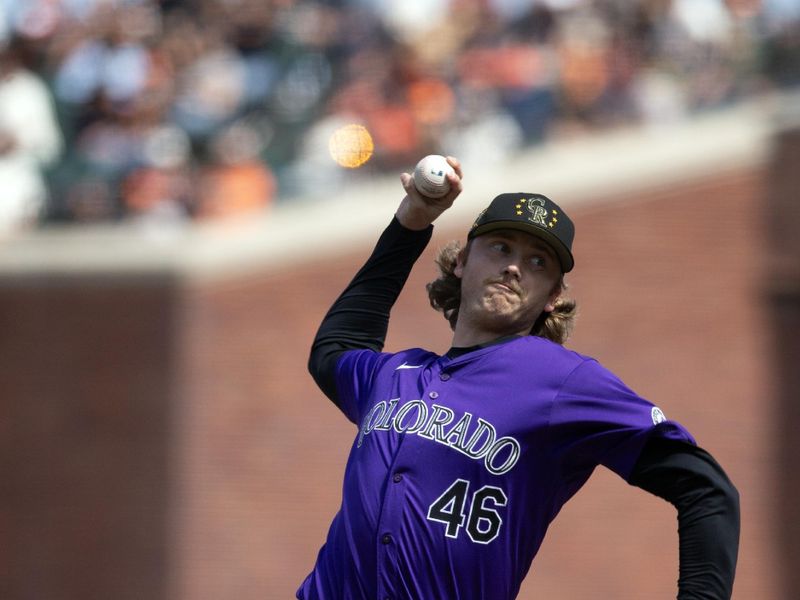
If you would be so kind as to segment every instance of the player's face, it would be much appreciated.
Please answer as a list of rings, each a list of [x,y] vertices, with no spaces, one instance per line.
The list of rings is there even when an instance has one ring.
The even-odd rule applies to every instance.
[[[556,255],[547,244],[535,236],[517,230],[499,230],[476,237],[467,249],[459,255],[455,273],[461,280],[461,302],[456,330],[472,341],[477,337],[484,341],[504,335],[524,335],[529,333],[535,321],[543,311],[553,311],[554,303],[560,293],[561,269]]]

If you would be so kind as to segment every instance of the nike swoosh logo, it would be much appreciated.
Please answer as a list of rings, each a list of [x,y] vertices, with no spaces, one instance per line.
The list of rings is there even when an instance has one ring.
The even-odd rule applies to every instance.
[[[395,370],[406,369],[413,369],[422,368],[423,365],[408,365],[408,364],[404,362],[404,363],[398,366]]]

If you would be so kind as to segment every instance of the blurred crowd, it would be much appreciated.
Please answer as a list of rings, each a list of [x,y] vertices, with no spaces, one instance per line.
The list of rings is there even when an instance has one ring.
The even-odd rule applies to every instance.
[[[175,223],[265,212],[274,203],[301,197],[330,197],[346,174],[330,157],[327,143],[333,131],[349,122],[363,124],[373,136],[375,153],[362,171],[368,175],[408,168],[427,153],[456,153],[464,160],[497,160],[524,147],[559,137],[630,123],[663,124],[770,90],[800,84],[800,1],[791,0],[0,0],[0,232],[55,221],[93,222],[126,219]]]

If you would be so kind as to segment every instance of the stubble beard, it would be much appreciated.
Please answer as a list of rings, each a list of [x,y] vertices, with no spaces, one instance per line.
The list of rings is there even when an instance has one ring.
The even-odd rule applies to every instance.
[[[493,286],[486,286],[480,298],[463,314],[476,328],[497,334],[499,336],[524,332],[528,327],[526,315],[521,311],[522,297],[518,292],[514,291],[503,290]]]

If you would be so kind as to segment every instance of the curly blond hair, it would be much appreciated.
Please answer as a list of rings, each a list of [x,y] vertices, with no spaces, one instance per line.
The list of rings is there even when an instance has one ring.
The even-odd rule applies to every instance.
[[[455,329],[461,301],[461,279],[454,274],[457,263],[457,258],[462,249],[460,242],[454,241],[441,248],[434,260],[440,271],[440,277],[426,285],[430,304],[436,311],[441,311],[450,324],[451,329]],[[564,344],[572,332],[577,314],[577,304],[574,299],[558,296],[552,312],[542,312],[533,325],[530,334],[548,339],[559,344]],[[557,286],[563,292],[568,287],[562,277]],[[466,247],[467,253],[469,249],[469,242]]]

